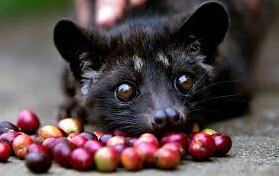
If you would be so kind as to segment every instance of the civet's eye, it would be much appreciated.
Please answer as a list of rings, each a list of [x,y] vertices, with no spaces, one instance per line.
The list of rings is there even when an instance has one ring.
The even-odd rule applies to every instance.
[[[179,91],[184,94],[187,94],[189,90],[193,87],[193,80],[191,76],[187,74],[183,74],[179,76],[175,79],[175,88]]]
[[[116,99],[122,102],[127,102],[132,100],[138,96],[139,92],[137,88],[133,83],[127,82],[122,84],[121,84],[117,87],[115,91],[115,95]]]

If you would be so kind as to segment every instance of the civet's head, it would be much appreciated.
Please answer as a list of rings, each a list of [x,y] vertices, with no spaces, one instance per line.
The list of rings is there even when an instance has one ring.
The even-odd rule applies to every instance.
[[[214,65],[217,53],[217,47],[222,41],[228,29],[229,22],[227,13],[223,6],[215,2],[210,2],[202,5],[191,15],[183,15],[159,20],[153,19],[145,19],[121,25],[110,31],[86,30],[69,21],[60,21],[55,28],[54,38],[56,47],[64,59],[68,62],[75,77],[80,83],[80,100],[88,109],[91,116],[99,121],[104,130],[111,131],[117,129],[130,133],[131,135],[143,132],[161,132],[169,130],[183,130],[192,119],[200,118],[205,105],[202,101],[208,92],[207,86],[214,75]]]

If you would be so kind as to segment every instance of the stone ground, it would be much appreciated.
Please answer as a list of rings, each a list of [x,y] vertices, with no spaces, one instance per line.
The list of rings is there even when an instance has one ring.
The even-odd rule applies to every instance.
[[[217,123],[212,126],[218,130],[227,133],[233,137],[233,147],[228,157],[222,158],[215,158],[208,162],[202,162],[184,161],[176,171],[161,171],[153,169],[146,169],[140,172],[132,173],[135,175],[152,175],[156,176],[173,175],[188,175],[211,176],[226,175],[230,176],[237,175],[269,175],[273,176],[278,175],[279,169],[279,93],[279,64],[278,60],[279,18],[277,18],[266,43],[260,58],[255,67],[255,75],[257,78],[257,93],[251,106],[251,113],[245,116]],[[55,124],[55,113],[57,106],[64,100],[60,91],[59,79],[63,62],[53,46],[52,39],[52,30],[55,23],[61,16],[52,15],[45,19],[41,17],[27,20],[16,21],[16,23],[8,22],[1,23],[0,30],[0,57],[1,61],[0,68],[0,120],[7,120],[15,122],[17,114],[21,109],[34,109],[40,117],[43,125],[50,124]],[[24,165],[24,162],[12,157],[7,164],[0,164],[0,170],[1,176],[16,175],[24,176],[27,175],[32,175]],[[103,175],[95,171],[85,172],[77,172],[72,170],[60,168],[54,165],[47,174],[41,175]],[[105,175],[131,175],[120,168],[119,172]]]

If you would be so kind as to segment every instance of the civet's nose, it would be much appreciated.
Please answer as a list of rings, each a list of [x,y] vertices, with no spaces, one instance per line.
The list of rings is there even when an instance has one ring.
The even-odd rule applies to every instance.
[[[155,130],[159,129],[160,130],[173,130],[169,128],[173,128],[180,127],[183,125],[184,121],[182,115],[176,110],[172,108],[168,107],[169,108],[164,108],[160,109],[155,112],[153,122],[152,120],[152,125]]]

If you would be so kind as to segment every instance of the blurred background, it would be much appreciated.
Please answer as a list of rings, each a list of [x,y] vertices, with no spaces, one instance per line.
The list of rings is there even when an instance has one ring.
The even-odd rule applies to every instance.
[[[73,11],[73,2],[69,0],[0,0],[0,120],[6,120],[15,121],[17,113],[22,109],[34,109],[42,118],[42,124],[55,124],[55,112],[59,104],[63,102],[63,98],[60,87],[60,82],[61,70],[64,63],[55,48],[52,39],[53,29],[57,21],[63,18],[74,18]],[[279,114],[279,78],[279,17],[277,14],[261,50],[255,66],[255,71],[257,95],[254,102],[265,102],[264,106],[269,107],[273,107],[273,112]],[[279,11],[279,0],[276,0],[277,11]]]
[[[64,62],[56,50],[53,43],[53,29],[57,21],[62,18],[73,18],[73,6],[72,1],[68,0],[0,0],[0,89],[0,119],[14,122],[20,109],[32,109],[36,111],[41,118],[42,124],[55,124],[55,113],[58,106],[63,100],[63,95],[61,92],[59,81]]]
[[[58,107],[63,101],[63,95],[61,91],[60,83],[61,71],[65,63],[61,58],[54,46],[53,41],[53,29],[56,23],[62,18],[75,18],[73,14],[74,9],[72,0],[0,0],[0,121],[6,120],[12,122],[16,122],[18,112],[23,109],[32,109],[40,116],[41,125],[53,124],[57,124],[55,116]],[[176,171],[170,173],[184,176],[186,172],[192,175],[204,175],[208,176],[229,175],[278,175],[279,152],[279,127],[279,18],[279,14],[277,13],[256,62],[254,69],[256,80],[256,85],[251,85],[255,89],[257,93],[251,105],[251,113],[242,116],[242,117],[231,119],[214,124],[213,128],[221,132],[229,134],[233,139],[234,143],[230,156],[223,158],[219,158],[213,162],[203,162],[199,164],[192,162],[186,162],[187,167],[182,167]],[[0,166],[1,176],[16,175],[26,176],[30,174],[24,166],[24,162],[17,160],[11,160],[9,164]],[[56,175],[78,175],[72,173],[72,170],[53,167],[49,174]],[[169,173],[165,172],[154,172],[148,169],[138,175],[165,175]],[[276,11],[279,11],[279,0],[276,0]],[[119,172],[121,176],[125,172]]]

